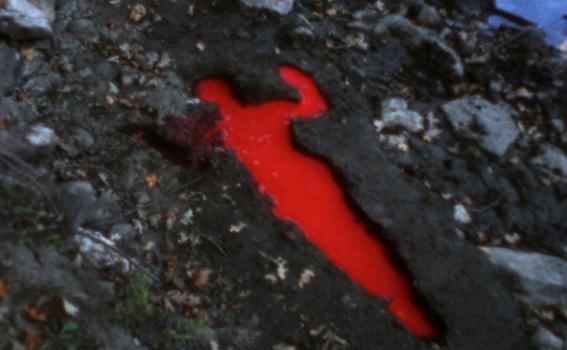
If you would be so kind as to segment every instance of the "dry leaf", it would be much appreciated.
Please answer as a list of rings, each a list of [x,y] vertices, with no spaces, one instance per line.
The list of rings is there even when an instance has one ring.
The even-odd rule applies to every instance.
[[[8,296],[8,292],[7,288],[5,284],[1,279],[0,282],[0,299],[4,299],[5,298]]]
[[[160,183],[160,178],[156,174],[153,174],[146,176],[145,181],[147,185],[149,188],[153,188],[154,187]]]
[[[213,272],[213,270],[209,268],[203,268],[196,272],[193,278],[193,282],[196,287],[201,288],[207,285],[209,281],[210,277]]]
[[[193,307],[201,305],[201,299],[198,295],[192,294],[188,292],[184,292],[175,290],[176,291],[171,291],[167,293],[167,298],[172,302],[177,305],[182,306]]]
[[[46,310],[40,307],[36,306],[31,306],[26,309],[26,315],[32,320],[36,322],[47,322],[48,320],[48,314]]]
[[[23,48],[25,49],[21,49],[20,53],[26,61],[31,61],[35,59],[39,54],[39,53],[36,49],[32,48]]]
[[[104,96],[106,97],[104,97],[107,104],[112,105],[115,103],[114,97],[112,95],[108,94],[106,95]]]
[[[131,7],[129,17],[133,22],[138,22],[144,18],[147,14],[147,8],[142,4],[138,3]]]

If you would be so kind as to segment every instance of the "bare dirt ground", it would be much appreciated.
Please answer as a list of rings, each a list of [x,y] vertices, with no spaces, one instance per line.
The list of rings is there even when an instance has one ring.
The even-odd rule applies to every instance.
[[[559,52],[548,46],[536,28],[518,25],[490,27],[485,20],[493,13],[489,1],[295,1],[288,12],[284,1],[97,1],[72,0],[56,2],[51,34],[41,40],[4,35],[0,44],[0,349],[425,349],[476,350],[565,349],[567,336],[567,129],[567,65]],[[333,168],[354,209],[359,210],[411,279],[418,299],[443,333],[436,339],[418,339],[386,311],[387,299],[373,298],[340,271],[306,239],[298,226],[273,216],[270,199],[259,192],[252,176],[231,151],[202,141],[174,138],[167,117],[188,117],[193,128],[213,128],[220,117],[215,106],[197,99],[193,87],[199,80],[218,75],[230,81],[243,103],[258,103],[275,98],[298,98],[277,74],[282,63],[296,66],[311,75],[330,104],[325,118],[293,122],[293,136],[298,148],[325,160]],[[260,4],[279,3],[276,11],[256,6]],[[141,142],[135,136],[152,134],[152,142]]]

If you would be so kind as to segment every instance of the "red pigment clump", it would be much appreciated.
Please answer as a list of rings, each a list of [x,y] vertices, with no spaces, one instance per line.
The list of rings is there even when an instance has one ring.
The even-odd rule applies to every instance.
[[[215,127],[217,119],[214,115],[205,114],[201,115],[183,118],[175,117],[169,117],[165,119],[164,123],[156,127],[149,127],[137,125],[131,125],[121,130],[134,139],[155,149],[161,153],[165,158],[175,163],[180,164],[189,169],[194,169],[199,167],[207,162],[216,147],[221,146],[221,142],[222,138],[220,132]]]
[[[197,84],[197,94],[201,99],[217,104],[223,118],[219,125],[224,135],[225,147],[234,149],[238,157],[253,175],[262,192],[272,197],[274,204],[273,212],[280,218],[293,221],[302,228],[308,239],[324,252],[333,263],[372,294],[390,300],[387,306],[390,312],[417,336],[429,339],[438,335],[437,330],[414,300],[408,279],[397,268],[382,244],[366,230],[361,217],[350,208],[332,172],[323,161],[300,152],[293,146],[290,125],[294,118],[315,118],[327,111],[328,106],[312,80],[302,72],[292,67],[282,67],[279,72],[285,81],[301,93],[301,102],[282,100],[273,100],[257,106],[243,106],[235,97],[229,85],[221,79],[209,79]]]

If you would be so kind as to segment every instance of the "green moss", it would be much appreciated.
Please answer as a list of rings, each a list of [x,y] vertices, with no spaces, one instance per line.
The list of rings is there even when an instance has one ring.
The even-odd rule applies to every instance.
[[[154,312],[154,307],[150,299],[150,286],[151,279],[149,275],[146,271],[136,271],[131,277],[123,292],[123,301],[119,302],[115,306],[115,313],[120,318],[132,318],[139,320],[153,316]]]
[[[67,321],[56,334],[48,331],[47,335],[47,339],[43,343],[39,350],[52,350],[59,349],[70,350],[74,350],[78,349],[74,343],[79,329],[79,325],[72,321]]]
[[[163,331],[165,336],[172,341],[190,341],[200,337],[205,333],[208,328],[206,321],[201,315],[197,315],[195,318],[187,319],[183,322],[181,326],[176,328],[167,328]]]

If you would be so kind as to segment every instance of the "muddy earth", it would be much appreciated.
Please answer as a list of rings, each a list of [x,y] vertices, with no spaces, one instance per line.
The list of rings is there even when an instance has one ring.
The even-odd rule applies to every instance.
[[[486,21],[498,13],[490,1],[230,0],[196,1],[181,0],[141,1],[0,1],[0,349],[337,349],[564,350],[567,346],[567,65],[562,46],[548,47],[544,32],[510,16],[497,27]],[[387,311],[388,299],[371,296],[328,260],[294,223],[277,218],[272,212],[273,200],[260,192],[253,177],[232,150],[223,147],[222,137],[209,137],[222,117],[216,105],[199,100],[193,87],[204,78],[221,77],[230,82],[242,103],[252,105],[275,99],[299,100],[299,93],[283,82],[277,69],[290,64],[311,75],[330,107],[321,118],[296,120],[291,126],[295,147],[331,165],[353,210],[359,211],[370,231],[386,244],[393,259],[411,281],[416,299],[440,332],[438,337],[418,338]]]

